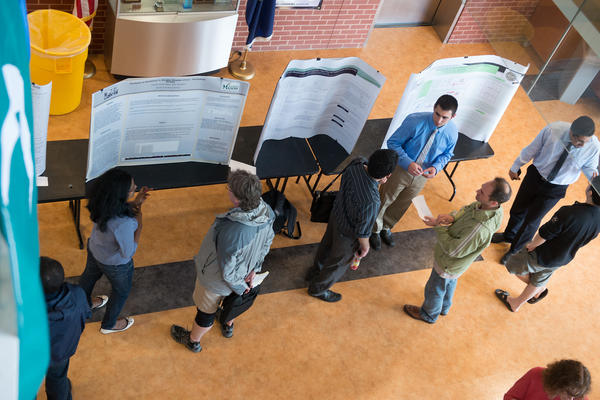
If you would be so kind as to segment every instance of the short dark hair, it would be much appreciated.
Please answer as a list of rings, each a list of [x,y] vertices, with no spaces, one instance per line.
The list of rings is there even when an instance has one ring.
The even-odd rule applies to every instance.
[[[600,176],[596,176],[591,180],[590,185],[592,193],[592,200],[594,204],[600,206],[600,192],[599,194],[600,188]]]
[[[60,262],[54,259],[44,256],[40,256],[40,276],[43,288],[45,294],[49,294],[57,292],[60,289],[64,282],[64,270]]]
[[[543,372],[543,385],[545,390],[549,393],[559,394],[564,393],[574,397],[583,397],[590,391],[591,383],[591,377],[588,369],[579,361],[566,359],[549,364]]]
[[[257,208],[260,202],[262,191],[262,184],[257,176],[243,170],[237,170],[230,172],[228,179],[228,188],[239,201],[239,206],[243,211],[247,211]]]
[[[367,167],[367,171],[370,176],[376,179],[380,179],[392,173],[398,162],[398,155],[396,151],[389,149],[379,149],[374,152],[369,158]]]
[[[493,192],[489,196],[490,200],[496,201],[501,204],[509,200],[512,194],[512,190],[510,185],[505,179],[497,176],[494,180],[494,188]]]
[[[111,218],[118,217],[132,217],[135,215],[128,201],[129,193],[132,183],[132,179],[131,175],[123,170],[114,167],[103,174],[92,182],[88,195],[88,202],[87,207],[90,212],[90,217],[93,222],[97,224],[101,232],[105,232],[107,227],[107,223]]]
[[[451,111],[453,116],[454,114],[455,116],[458,106],[458,102],[457,100],[454,96],[446,94],[439,97],[434,105],[434,108],[438,106],[440,106],[441,109],[445,111]]]
[[[579,116],[571,125],[570,130],[574,136],[583,136],[588,137],[593,135],[595,130],[595,125],[592,119],[588,116]]]

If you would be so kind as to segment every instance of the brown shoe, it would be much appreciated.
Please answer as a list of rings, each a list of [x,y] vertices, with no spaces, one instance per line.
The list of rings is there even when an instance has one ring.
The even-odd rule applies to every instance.
[[[430,322],[423,319],[420,314],[420,307],[414,305],[406,304],[403,307],[403,311],[412,318],[418,320],[431,324],[434,322]]]

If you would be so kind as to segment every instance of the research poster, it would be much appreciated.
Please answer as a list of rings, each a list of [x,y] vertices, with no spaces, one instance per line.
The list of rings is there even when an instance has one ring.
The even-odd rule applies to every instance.
[[[289,63],[278,83],[267,115],[254,158],[255,164],[263,142],[267,140],[283,140],[290,137],[307,138],[320,134],[327,135],[336,141],[350,154],[359,136],[377,97],[385,81],[385,77],[372,67],[360,59],[355,57],[337,59],[324,59],[294,60]]]
[[[86,180],[94,179],[110,168],[124,166],[195,161],[209,163],[228,164],[234,145],[250,83],[215,77],[180,77],[174,78],[162,77],[158,78],[127,79],[93,94],[87,171]]]
[[[436,101],[442,94],[450,94],[457,98],[459,106],[454,122],[460,132],[472,139],[487,142],[491,136],[518,88],[528,68],[512,61],[492,55],[438,59],[421,73],[411,75],[384,140],[383,147],[387,147],[387,141],[400,125],[407,115],[416,112],[432,111]]]

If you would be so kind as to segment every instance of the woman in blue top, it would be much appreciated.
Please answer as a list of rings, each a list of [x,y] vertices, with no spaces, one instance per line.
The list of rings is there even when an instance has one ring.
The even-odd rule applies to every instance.
[[[87,207],[90,212],[90,218],[94,223],[91,235],[88,241],[86,266],[79,283],[86,293],[90,307],[94,310],[106,305],[106,310],[100,329],[101,333],[106,334],[123,331],[132,326],[134,321],[132,317],[117,318],[131,290],[134,265],[132,258],[137,248],[142,228],[142,205],[149,195],[147,187],[142,187],[133,200],[128,201],[135,194],[136,186],[132,178],[127,172],[116,168],[108,171],[96,179],[89,193]],[[103,295],[91,299],[91,293],[97,281],[104,273],[112,286],[110,297]]]

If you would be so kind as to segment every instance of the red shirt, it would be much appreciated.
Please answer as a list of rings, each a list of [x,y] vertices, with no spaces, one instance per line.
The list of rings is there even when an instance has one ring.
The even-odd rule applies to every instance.
[[[543,372],[545,368],[539,367],[535,367],[530,370],[514,384],[512,388],[504,395],[504,400],[511,400],[515,399],[520,400],[560,400],[560,396],[550,398],[543,388]],[[588,400],[587,396],[583,399]]]

